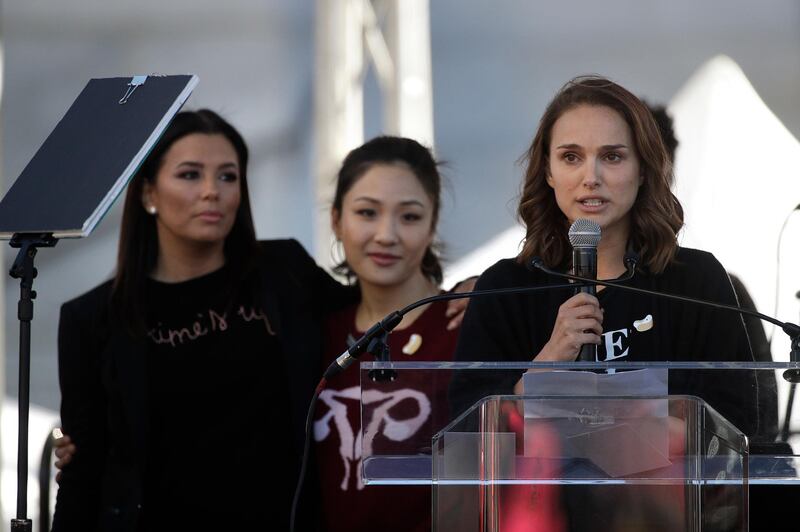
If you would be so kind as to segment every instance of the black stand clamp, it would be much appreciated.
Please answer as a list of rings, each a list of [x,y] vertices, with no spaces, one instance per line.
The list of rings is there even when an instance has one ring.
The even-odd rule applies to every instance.
[[[388,343],[388,332],[374,338],[370,343],[366,351],[371,354],[376,362],[391,362],[390,349]],[[373,369],[368,372],[369,378],[374,382],[390,382],[396,380],[397,376],[397,372],[392,369]]]

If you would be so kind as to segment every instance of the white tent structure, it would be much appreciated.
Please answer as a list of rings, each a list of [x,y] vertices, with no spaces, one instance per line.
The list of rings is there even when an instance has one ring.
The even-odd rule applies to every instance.
[[[680,237],[682,245],[712,251],[726,267],[743,281],[760,311],[796,323],[800,315],[800,304],[795,296],[800,286],[800,215],[790,216],[800,201],[800,144],[765,105],[737,65],[729,57],[719,56],[706,63],[695,73],[672,100],[669,107],[680,143],[676,159],[676,194],[684,206],[686,225]],[[447,272],[447,284],[483,270],[501,258],[518,254],[524,233],[520,226],[513,226],[451,266]],[[772,347],[775,360],[788,360],[788,339],[778,330]],[[788,218],[780,255],[780,290],[777,313],[775,307],[777,247],[781,227]]]
[[[800,309],[795,293],[800,289],[800,215],[792,212],[800,201],[800,144],[762,101],[739,67],[728,57],[718,56],[703,65],[689,80],[668,105],[680,144],[676,158],[676,194],[684,207],[686,224],[681,237],[681,245],[709,250],[733,273],[743,281],[760,311],[786,321],[797,322]],[[775,361],[788,360],[789,341],[782,332],[776,331],[772,350]],[[781,228],[788,219],[779,250],[778,243]],[[776,274],[780,282],[776,313]],[[780,272],[776,271],[780,252]]]

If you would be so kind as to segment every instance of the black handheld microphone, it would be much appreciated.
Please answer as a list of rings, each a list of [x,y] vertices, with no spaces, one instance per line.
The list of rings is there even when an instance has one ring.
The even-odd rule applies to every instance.
[[[569,241],[573,248],[572,259],[572,274],[585,279],[597,279],[597,247],[601,238],[601,229],[598,223],[585,219],[578,219],[571,226],[568,232]],[[578,361],[596,361],[596,344],[583,344],[578,357]],[[596,290],[595,284],[576,288],[575,293],[584,292],[595,296]]]

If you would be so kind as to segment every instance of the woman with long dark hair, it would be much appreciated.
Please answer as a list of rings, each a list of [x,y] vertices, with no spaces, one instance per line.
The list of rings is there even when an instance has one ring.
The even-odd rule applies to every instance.
[[[578,218],[598,223],[603,234],[597,247],[597,278],[614,280],[626,273],[625,254],[634,251],[640,258],[635,277],[626,283],[635,287],[733,305],[737,301],[724,267],[708,252],[679,247],[677,236],[683,224],[682,207],[670,190],[672,168],[653,116],[645,105],[629,91],[608,79],[591,76],[572,79],[557,93],[544,112],[536,134],[524,158],[526,165],[518,214],[527,229],[523,249],[517,257],[500,261],[483,273],[475,288],[484,289],[562,284],[563,280],[531,267],[536,256],[550,269],[568,273],[573,265],[568,229]],[[575,361],[583,345],[596,345],[597,362],[696,361],[753,361],[752,355],[741,317],[734,313],[598,286],[597,296],[562,289],[474,300],[466,312],[456,352],[457,361]],[[646,528],[648,508],[655,511],[658,505],[648,506],[588,496],[589,490],[564,488],[565,512],[554,512],[552,486],[536,486],[517,509],[523,520],[533,515],[553,516],[548,530],[583,529]],[[725,384],[707,372],[684,372],[670,376],[669,393],[700,395],[746,434],[757,434],[757,384],[748,371],[729,372]],[[456,414],[464,411],[478,399],[493,394],[523,393],[522,371],[506,371],[498,378],[482,378],[464,371],[455,374],[451,394]],[[673,497],[677,504],[668,508],[683,508],[683,492],[653,489],[661,496]],[[677,510],[658,526],[680,527],[684,524]],[[625,512],[612,511],[625,505]]]
[[[74,443],[72,462],[62,471],[53,530],[116,530],[247,529],[259,526],[287,529],[292,489],[297,478],[305,412],[319,374],[321,315],[353,300],[353,293],[324,273],[294,240],[256,242],[247,187],[248,148],[239,133],[213,111],[179,112],[133,179],[126,195],[115,278],[62,306],[59,330],[59,363],[64,431]]]
[[[351,342],[384,316],[415,301],[441,293],[442,269],[435,240],[441,201],[441,178],[437,163],[429,149],[409,138],[380,136],[349,152],[339,172],[331,213],[332,227],[345,255],[338,269],[352,279],[359,290],[359,300],[326,318],[324,365],[331,363]],[[361,474],[363,450],[372,448],[408,452],[430,453],[431,438],[447,421],[445,372],[438,387],[432,383],[430,373],[404,371],[394,380],[370,389],[353,368],[330,381],[318,400],[314,430],[323,503],[321,515],[325,530],[423,531],[431,528],[431,489],[420,486],[364,486]],[[387,339],[393,360],[421,362],[452,360],[458,333],[457,328],[449,328],[446,302],[435,302],[408,313]],[[378,430],[361,430],[363,425]],[[346,505],[354,511],[340,511]],[[373,360],[369,354],[363,360]]]

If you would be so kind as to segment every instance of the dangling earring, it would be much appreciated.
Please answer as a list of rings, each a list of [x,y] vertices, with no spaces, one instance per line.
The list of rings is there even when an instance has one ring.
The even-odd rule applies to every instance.
[[[155,216],[157,213],[157,208],[153,205],[151,205],[147,207],[147,212],[151,215]]]

